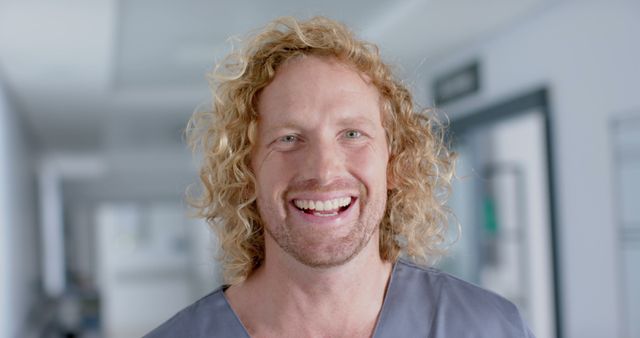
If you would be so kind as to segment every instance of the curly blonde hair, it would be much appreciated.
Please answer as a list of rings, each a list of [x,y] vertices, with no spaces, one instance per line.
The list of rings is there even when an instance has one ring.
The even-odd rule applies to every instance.
[[[255,177],[250,167],[252,149],[256,140],[258,117],[256,102],[259,92],[272,81],[279,67],[288,60],[299,56],[312,55],[331,57],[351,66],[368,77],[380,93],[384,126],[389,148],[388,174],[393,184],[389,190],[385,214],[380,225],[380,254],[383,260],[394,261],[402,254],[419,264],[427,264],[443,252],[448,223],[448,210],[445,205],[453,172],[453,156],[443,142],[443,128],[427,111],[415,112],[411,94],[405,86],[393,77],[390,68],[381,60],[377,46],[357,39],[346,26],[324,17],[316,17],[303,22],[289,16],[276,20],[250,39],[243,50],[231,54],[218,65],[210,77],[214,98],[212,111],[194,113],[187,130],[188,139],[195,152],[200,149],[204,155],[199,177],[203,186],[198,196],[191,197],[191,204],[216,232],[220,246],[220,257],[226,282],[233,284],[242,281],[261,265],[264,259],[264,233],[256,202]]]

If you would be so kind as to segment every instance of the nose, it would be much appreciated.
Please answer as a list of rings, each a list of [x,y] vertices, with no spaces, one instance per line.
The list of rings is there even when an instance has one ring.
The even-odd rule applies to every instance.
[[[305,179],[314,181],[320,186],[324,186],[329,184],[344,173],[346,158],[337,141],[333,139],[321,139],[311,143],[304,154],[305,158],[302,174]]]

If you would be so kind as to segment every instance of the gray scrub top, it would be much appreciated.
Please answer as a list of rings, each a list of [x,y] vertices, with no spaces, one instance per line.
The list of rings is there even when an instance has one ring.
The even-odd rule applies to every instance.
[[[534,337],[521,317],[516,306],[501,296],[459,279],[436,269],[420,267],[403,260],[398,260],[394,267],[373,337],[377,338],[390,337],[424,337],[437,338],[452,337],[456,338],[477,337],[497,338]],[[249,337],[248,333],[230,306],[224,294],[225,287],[221,287],[178,313],[166,322],[145,336],[145,338],[204,337]]]

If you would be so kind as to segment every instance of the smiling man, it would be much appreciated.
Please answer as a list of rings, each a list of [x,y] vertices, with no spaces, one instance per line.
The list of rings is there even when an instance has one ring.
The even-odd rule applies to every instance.
[[[184,310],[148,335],[153,337],[532,337],[514,305],[501,297],[426,266],[441,253],[448,222],[443,200],[452,175],[452,157],[441,142],[442,132],[425,112],[415,112],[409,91],[393,77],[374,46],[355,38],[345,26],[322,17],[301,22],[288,17],[275,21],[247,43],[245,50],[230,56],[215,72],[213,111],[194,115],[190,140],[205,153],[200,176],[204,192],[194,203],[216,232],[220,241],[226,284]]]

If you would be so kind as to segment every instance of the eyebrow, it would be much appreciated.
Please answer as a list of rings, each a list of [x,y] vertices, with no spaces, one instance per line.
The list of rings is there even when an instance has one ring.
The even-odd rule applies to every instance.
[[[346,126],[351,125],[359,125],[364,124],[368,126],[366,127],[375,127],[375,123],[368,118],[364,117],[347,117],[345,118],[340,120],[337,124]]]
[[[335,124],[342,127],[357,125],[364,125],[368,128],[375,128],[375,123],[371,119],[364,117],[346,117],[341,119]],[[271,127],[265,130],[265,134],[269,135],[277,131],[285,129],[289,129],[302,130],[307,129],[300,121],[290,120]]]
[[[292,121],[288,121],[283,123],[282,123],[271,127],[265,130],[265,134],[269,135],[270,134],[280,130],[287,129],[302,129],[299,123],[297,123]]]

